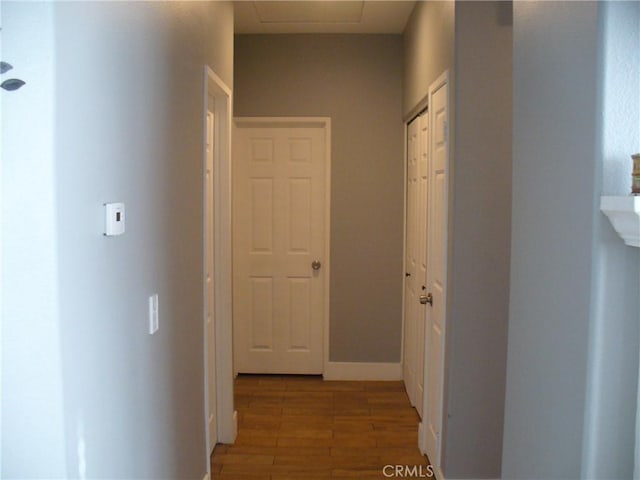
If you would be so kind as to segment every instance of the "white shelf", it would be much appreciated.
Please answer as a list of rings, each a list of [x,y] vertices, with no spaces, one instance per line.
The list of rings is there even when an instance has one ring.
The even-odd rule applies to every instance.
[[[607,215],[614,228],[627,245],[635,247],[640,247],[640,196],[601,196],[600,210]]]

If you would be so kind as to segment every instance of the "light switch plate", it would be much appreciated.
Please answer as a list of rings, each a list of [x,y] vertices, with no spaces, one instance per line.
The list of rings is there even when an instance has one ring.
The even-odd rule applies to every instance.
[[[158,298],[158,294],[154,294],[148,297],[148,312],[149,330],[149,334],[152,335],[159,330],[159,319]]]
[[[114,236],[123,234],[125,231],[125,207],[124,203],[110,203],[105,205],[105,213],[106,219],[105,236]]]

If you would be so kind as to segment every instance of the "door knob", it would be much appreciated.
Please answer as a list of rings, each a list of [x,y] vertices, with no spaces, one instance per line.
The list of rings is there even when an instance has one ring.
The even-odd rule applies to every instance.
[[[320,261],[316,259],[311,264],[312,269],[317,271],[318,270],[321,268],[321,263]]]
[[[419,300],[421,304],[428,304],[432,306],[433,306],[433,297],[431,293],[426,294],[428,295],[420,295]]]

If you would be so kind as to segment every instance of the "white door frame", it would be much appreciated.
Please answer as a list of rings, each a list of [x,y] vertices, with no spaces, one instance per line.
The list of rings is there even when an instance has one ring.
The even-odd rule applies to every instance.
[[[214,281],[215,303],[214,307],[216,394],[217,437],[220,443],[234,443],[237,432],[237,418],[234,410],[233,393],[232,316],[232,297],[231,284],[232,280],[231,259],[231,157],[232,95],[231,90],[210,67],[204,66],[203,117],[203,159],[202,172],[203,192],[206,192],[206,164],[207,160],[206,135],[208,100],[210,96],[215,99],[214,111],[216,122],[213,172],[214,176],[213,208],[214,216]],[[203,381],[205,394],[204,403],[205,415],[203,425],[205,432],[208,427],[207,368],[206,299],[206,217],[206,195],[204,195],[203,206],[203,292],[204,301],[203,305],[204,376]],[[206,463],[209,474],[210,462],[207,453]]]
[[[4,306],[3,287],[2,280],[4,276],[3,244],[4,234],[3,210],[1,207],[3,196],[3,170],[0,166],[0,348],[2,347],[3,317]],[[0,467],[3,463],[2,458],[3,449],[1,447],[3,444],[2,436],[3,429],[2,408],[0,408]],[[0,132],[0,158],[2,158],[3,152],[2,146],[3,136],[1,129]],[[3,355],[0,355],[0,373],[4,372],[2,360]],[[0,28],[2,25],[2,2],[0,2]],[[0,125],[2,125],[3,115],[2,116],[3,109],[0,105]],[[0,398],[4,398],[2,390],[2,381],[0,381]],[[0,52],[2,52],[2,37],[0,34]]]
[[[298,127],[323,128],[325,132],[325,139],[326,143],[325,154],[325,202],[324,247],[322,268],[324,279],[324,314],[322,319],[323,325],[323,372],[326,372],[329,360],[329,340],[330,284],[330,225],[331,203],[330,199],[331,189],[331,117],[234,117],[235,128],[243,128],[258,127],[262,128],[273,127],[277,128]]]
[[[215,384],[215,364],[215,318],[213,310],[215,306],[214,290],[215,286],[213,276],[215,271],[214,258],[214,218],[213,211],[215,203],[213,197],[214,189],[213,185],[214,179],[213,171],[216,134],[215,99],[210,96],[207,103],[206,140],[206,171],[205,178],[206,182],[204,194],[205,205],[204,210],[205,218],[204,222],[205,232],[204,244],[205,248],[205,267],[204,271],[205,281],[205,305],[204,309],[206,321],[205,342],[205,375],[208,380],[205,390],[205,415],[208,420],[206,440],[207,453],[211,454],[217,442],[217,408],[215,403],[217,388]]]
[[[444,409],[446,393],[446,375],[447,366],[446,362],[447,352],[446,348],[447,340],[446,334],[447,328],[448,262],[449,231],[448,226],[448,211],[451,200],[450,193],[451,172],[450,165],[450,154],[451,150],[450,141],[450,114],[451,106],[450,75],[447,69],[430,86],[428,92],[428,103],[431,117],[432,96],[441,88],[446,86],[447,90],[447,130],[445,134],[447,138],[447,148],[445,168],[447,178],[445,182],[445,199],[443,203],[443,217],[447,226],[444,230],[443,253],[443,261],[446,266],[444,270],[444,280],[445,289],[442,301],[442,341],[443,341],[441,362],[442,368],[440,387],[441,395],[439,400],[441,414],[440,437],[439,447],[434,458],[429,457],[435,468],[438,479],[443,477],[441,469],[441,460],[443,440],[445,435],[444,427],[446,415]],[[426,417],[428,409],[428,396],[426,391],[428,383],[428,357],[425,349],[424,363],[424,378],[425,394],[423,400],[423,412]],[[427,429],[424,425],[424,418],[419,427],[419,435],[418,442],[421,453],[427,454]],[[428,346],[428,329],[425,327],[425,348]],[[430,124],[430,139],[435,133],[435,127]],[[430,140],[429,145],[430,152],[433,145]],[[430,188],[430,195],[433,193]],[[430,201],[430,206],[434,203]]]

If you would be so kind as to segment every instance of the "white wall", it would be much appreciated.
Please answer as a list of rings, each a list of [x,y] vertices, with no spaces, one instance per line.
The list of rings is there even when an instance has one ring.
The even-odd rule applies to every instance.
[[[23,48],[23,59],[36,55],[37,68],[23,75],[28,84],[12,97],[25,103],[9,105],[3,93],[3,285],[14,284],[17,291],[3,291],[3,475],[12,478],[202,478],[206,470],[203,405],[202,164],[203,64],[208,64],[232,86],[233,26],[232,5],[226,2],[88,3],[51,3],[3,4],[3,55],[32,22],[37,31]],[[103,202],[124,201],[127,206],[127,232],[121,237],[103,237]],[[156,292],[160,295],[160,331],[152,337],[147,334],[147,296]],[[27,374],[43,367],[50,384]],[[31,429],[6,420],[35,418]],[[24,350],[30,345],[38,346],[36,355]],[[24,15],[11,26],[11,15]],[[22,259],[14,269],[8,259]],[[18,439],[30,447],[19,450]]]
[[[1,478],[35,478],[62,477],[66,475],[63,405],[62,361],[60,349],[57,248],[56,236],[58,229],[55,219],[55,203],[54,72],[55,63],[53,5],[49,3],[28,4],[2,2],[2,52],[0,58],[15,67],[1,79],[16,77],[28,82],[20,90],[12,92],[0,91],[2,114],[2,201],[2,326],[1,346],[2,364],[2,460],[0,474]]]
[[[605,10],[613,7],[602,3],[550,2],[514,2],[513,215],[512,215],[512,264],[504,445],[502,478],[629,478],[633,462],[633,424],[638,365],[638,292],[640,290],[639,252],[622,244],[598,209],[600,194],[625,194],[622,177],[630,173],[630,161],[625,158],[638,149],[637,58],[633,60],[630,75],[618,73],[612,42],[603,49],[603,40],[620,25],[630,37],[617,39],[618,44],[633,48],[624,56],[637,57],[637,24],[616,23],[638,6],[615,6],[607,18]],[[621,161],[629,161],[626,173],[615,167]],[[624,93],[632,95],[630,110],[625,107]],[[614,134],[617,128],[631,126],[628,134]]]

